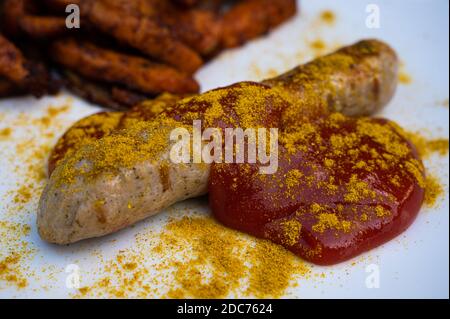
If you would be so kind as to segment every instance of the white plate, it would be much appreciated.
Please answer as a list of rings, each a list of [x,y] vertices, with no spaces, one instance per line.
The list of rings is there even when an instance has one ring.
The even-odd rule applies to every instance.
[[[408,130],[423,132],[431,137],[448,137],[449,37],[449,1],[406,0],[402,1],[362,1],[358,0],[336,1],[303,0],[301,4],[301,13],[294,19],[263,39],[254,41],[242,48],[225,52],[199,72],[197,77],[205,90],[243,80],[259,80],[283,71],[312,58],[321,52],[311,49],[311,41],[320,40],[326,43],[325,53],[341,45],[352,43],[360,39],[376,37],[386,41],[396,49],[403,63],[403,69],[412,79],[410,84],[400,86],[394,99],[381,115],[397,121]],[[91,240],[69,247],[55,247],[42,242],[36,232],[35,215],[42,181],[37,183],[27,170],[30,163],[30,152],[46,153],[45,147],[50,147],[75,120],[100,110],[66,94],[37,100],[30,98],[0,100],[0,131],[7,126],[13,129],[11,137],[0,139],[0,221],[27,224],[32,231],[23,239],[33,251],[20,263],[21,272],[28,280],[28,286],[22,290],[0,279],[0,297],[66,298],[72,296],[75,290],[67,288],[65,268],[71,264],[79,265],[82,287],[95,280],[107,260],[115,256],[119,250],[134,247],[135,235],[150,230],[157,233],[170,216],[182,214],[172,209],[131,228],[102,239]],[[427,169],[439,178],[445,186],[445,196],[434,209],[424,208],[411,228],[396,239],[352,261],[332,267],[313,267],[313,273],[326,275],[319,279],[300,279],[300,285],[287,291],[286,297],[315,298],[412,298],[449,298],[449,222],[448,207],[449,161],[448,156],[436,157],[426,161]],[[368,4],[376,4],[380,11],[380,28],[372,29],[366,26]],[[0,229],[0,256],[8,255],[8,250],[20,250],[11,234],[4,235]],[[34,190],[29,201],[22,205],[14,201],[21,186],[31,182]],[[50,105],[60,109],[66,104],[71,107],[49,123],[42,119]],[[193,200],[177,206],[207,214],[207,204],[203,201]],[[331,26],[319,21],[319,14],[325,9],[335,12],[337,19]],[[374,270],[379,272],[379,288],[368,288],[365,282]],[[33,163],[42,168],[43,160],[35,159]]]

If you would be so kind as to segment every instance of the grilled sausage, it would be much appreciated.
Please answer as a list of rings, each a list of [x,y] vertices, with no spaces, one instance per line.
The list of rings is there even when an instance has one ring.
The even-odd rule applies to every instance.
[[[58,164],[64,157],[68,156],[86,144],[92,142],[110,134],[117,129],[123,129],[131,126],[138,121],[151,121],[167,107],[176,103],[182,97],[166,93],[161,95],[154,99],[141,102],[132,108],[127,112],[102,112],[91,115],[78,121],[61,137],[53,148],[48,161],[48,175],[50,176]],[[83,89],[84,94],[92,90],[95,98],[103,100],[111,98],[108,93],[101,90],[96,86],[92,88],[89,86]],[[2,83],[0,78],[0,96],[2,91]],[[109,103],[115,103],[114,101]]]
[[[161,209],[179,201],[204,194],[207,190],[210,165],[202,164],[174,164],[169,161],[170,144],[167,140],[170,132],[177,124],[160,124],[157,120],[130,127],[102,138],[94,143],[83,146],[57,165],[41,197],[37,220],[39,233],[43,239],[53,243],[64,244],[111,233],[157,213]],[[295,108],[286,107],[282,124],[287,126],[296,124],[285,120],[292,108],[304,115],[310,113],[308,109],[317,107],[312,101],[322,101],[309,95],[313,90],[320,97],[323,89],[327,88],[327,104],[318,105],[318,110],[326,112],[339,110],[349,114],[364,114],[377,110],[391,98],[395,89],[397,62],[395,55],[389,47],[379,41],[364,41],[352,46],[348,47],[277,78],[266,81],[264,85],[247,84],[273,97],[279,96],[292,104],[297,103]],[[106,145],[127,144],[126,149],[143,157],[137,162],[128,162],[126,153],[117,154],[118,147],[113,147],[110,151]],[[208,104],[213,105],[220,100],[208,101],[209,97],[219,97],[233,86],[202,95]],[[147,144],[162,140],[166,144],[157,152]],[[368,94],[368,88],[373,88],[374,79],[378,80],[376,95],[371,90],[366,98],[357,94]],[[178,105],[190,104],[183,99],[172,108],[176,111]],[[193,110],[201,109],[201,103],[194,103]],[[83,168],[83,174],[72,174]],[[95,174],[90,174],[92,167],[96,167]],[[248,99],[255,99],[248,89],[249,94]],[[332,66],[343,59],[345,63]],[[96,161],[100,161],[101,165],[95,165]],[[196,98],[187,100],[192,103]],[[320,76],[322,70],[325,77]],[[379,60],[389,59],[389,62]],[[319,75],[312,70],[319,71]],[[361,103],[358,108],[356,102]]]
[[[373,114],[378,111],[390,101],[394,94],[397,86],[398,70],[398,59],[395,51],[386,44],[377,40],[363,40],[353,45],[342,48],[336,52],[300,66],[276,78],[262,82],[291,95],[293,100],[306,105],[302,109],[306,112],[315,110],[310,106],[315,105],[333,112],[340,112],[349,116],[360,116]],[[303,114],[297,112],[297,107],[286,109],[284,116],[284,125],[295,124],[302,120]]]
[[[153,148],[154,140],[163,138],[161,151],[148,158],[130,166],[123,166],[112,174],[100,172],[98,176],[81,178],[74,176],[73,182],[60,184],[61,178],[65,179],[68,172],[76,166],[85,163],[89,166],[92,162],[82,160],[75,165],[72,157],[66,158],[54,171],[47,186],[42,195],[40,203],[37,223],[40,236],[51,243],[65,244],[75,242],[85,238],[101,236],[113,232],[137,222],[181,200],[206,194],[209,171],[209,166],[202,164],[188,164],[172,165],[169,160],[169,153],[170,145],[168,140],[171,130],[176,127],[177,123],[173,126],[160,124],[155,122],[140,122],[148,125],[138,129],[124,130],[99,140],[98,143],[102,145],[90,144],[84,146],[74,154],[74,158],[78,159],[80,154],[91,159],[100,157],[100,161],[108,161],[109,155],[107,150],[132,147],[134,151],[140,154],[142,148]],[[98,147],[104,150],[99,152]],[[118,156],[127,156],[125,153]],[[124,141],[122,145],[118,140]]]

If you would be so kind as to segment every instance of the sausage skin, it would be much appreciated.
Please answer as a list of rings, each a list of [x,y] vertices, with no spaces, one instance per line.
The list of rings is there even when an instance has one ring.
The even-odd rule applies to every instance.
[[[41,197],[37,221],[39,234],[46,241],[58,244],[68,244],[84,239],[106,235],[133,224],[177,202],[204,194],[207,190],[210,168],[208,164],[175,164],[168,161],[170,149],[169,145],[156,157],[139,162],[129,167],[122,167],[112,172],[107,169],[99,172],[93,179],[87,180],[82,176],[76,176],[73,183],[60,184],[66,173],[68,166],[89,166],[89,159],[81,155],[90,149],[93,154],[103,152],[102,140],[112,137],[105,136],[96,143],[84,146],[73,152],[82,159],[74,163],[70,156],[57,165]],[[265,81],[265,86],[271,86],[267,90],[281,95],[297,106],[291,110],[287,107],[283,115],[282,124],[284,129],[310,113],[337,111],[350,115],[365,115],[377,111],[387,103],[393,95],[396,87],[398,62],[394,51],[385,44],[375,40],[367,40],[340,50],[334,53],[297,68],[279,77]],[[131,128],[126,128],[116,134],[130,134]],[[292,110],[296,110],[299,116],[290,118]],[[167,130],[167,137],[171,128],[161,127],[158,131]],[[151,132],[144,132],[146,138],[152,139]],[[133,137],[137,141],[142,139],[142,133]],[[157,125],[158,121],[149,120],[149,125]],[[324,105],[309,104],[310,102],[319,102]],[[339,60],[344,62],[333,67]]]

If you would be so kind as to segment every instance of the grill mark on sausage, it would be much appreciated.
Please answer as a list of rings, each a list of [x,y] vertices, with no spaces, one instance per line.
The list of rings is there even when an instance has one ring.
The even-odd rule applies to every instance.
[[[169,166],[166,164],[162,164],[159,168],[159,172],[161,183],[163,187],[163,193],[172,188],[171,187],[169,177]]]

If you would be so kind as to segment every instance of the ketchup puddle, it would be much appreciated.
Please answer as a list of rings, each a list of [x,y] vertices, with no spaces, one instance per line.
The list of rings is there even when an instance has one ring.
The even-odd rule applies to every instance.
[[[367,118],[354,119],[338,114],[333,114],[328,117],[305,123],[294,129],[280,134],[279,167],[274,175],[260,175],[259,164],[213,164],[209,188],[210,205],[216,219],[228,227],[262,238],[268,239],[283,246],[302,258],[319,265],[333,265],[355,257],[392,239],[407,229],[417,216],[424,198],[424,170],[423,165],[414,148],[397,125],[387,120]]]

